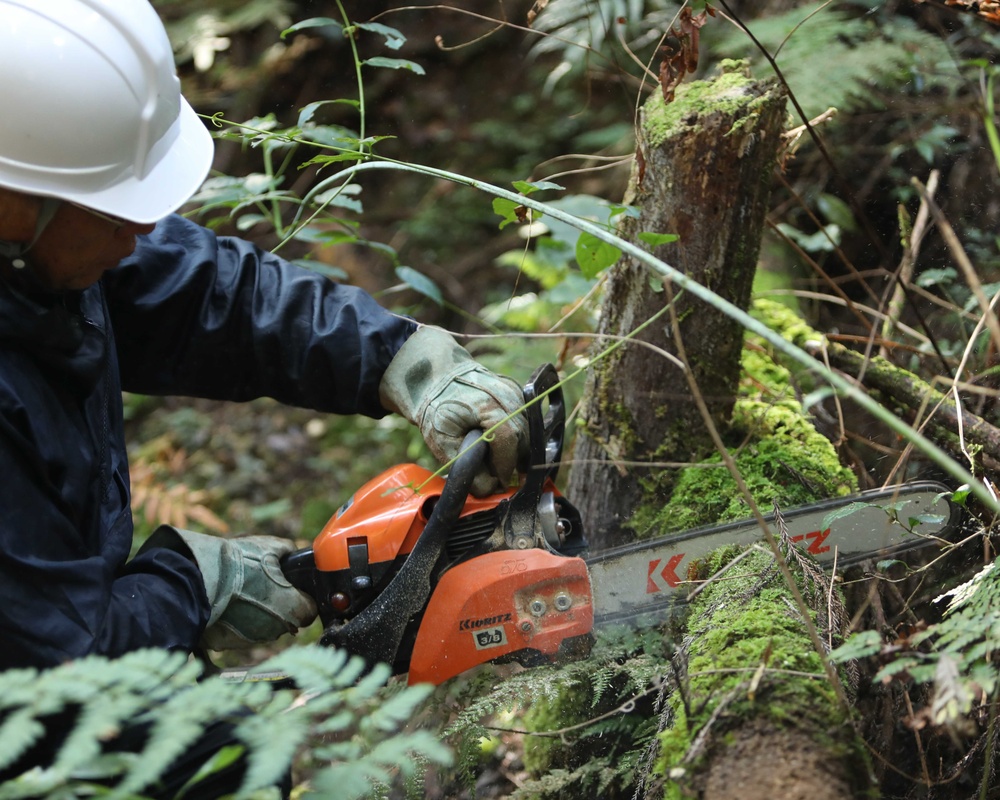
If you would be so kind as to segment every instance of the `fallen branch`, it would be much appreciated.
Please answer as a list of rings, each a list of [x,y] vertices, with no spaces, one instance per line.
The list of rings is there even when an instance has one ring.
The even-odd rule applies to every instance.
[[[915,375],[880,357],[872,357],[866,360],[863,355],[835,342],[826,340],[824,346],[815,341],[806,348],[815,355],[825,352],[831,366],[855,378],[862,376],[862,383],[867,389],[876,391],[911,412],[919,419],[925,411],[929,416],[918,424],[926,423],[934,433],[939,445],[960,459],[964,459],[963,442],[977,446],[980,450],[973,455],[982,467],[992,471],[1000,468],[1000,429],[957,405],[951,397],[939,391]]]

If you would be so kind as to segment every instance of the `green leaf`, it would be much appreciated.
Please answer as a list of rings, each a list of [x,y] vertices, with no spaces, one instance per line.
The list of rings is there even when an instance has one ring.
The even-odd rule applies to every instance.
[[[405,266],[398,266],[395,271],[396,276],[409,287],[424,296],[430,299],[439,306],[443,306],[443,296],[438,286],[429,278],[411,267]]]
[[[334,27],[339,30],[343,30],[343,25],[332,18],[324,17],[316,17],[299,22],[284,30],[280,34],[282,39],[293,33],[306,29],[328,27]]]
[[[246,749],[243,745],[234,744],[225,746],[218,751],[206,762],[198,770],[181,788],[176,796],[178,800],[184,797],[187,791],[206,778],[219,771],[224,769],[237,761]]]
[[[356,151],[339,153],[335,155],[319,155],[310,159],[302,165],[303,168],[309,166],[317,165],[322,167],[329,164],[350,161],[362,161],[368,158],[367,153]]]
[[[564,190],[565,187],[550,181],[516,181],[512,184],[517,191],[524,195],[529,195],[534,192],[547,189]]]
[[[930,288],[936,285],[941,284],[948,286],[952,284],[958,277],[957,272],[953,267],[946,267],[942,268],[934,268],[925,270],[916,278],[915,283],[922,288]]]
[[[909,518],[909,526],[911,529],[915,528],[921,524],[925,524],[937,525],[943,523],[945,519],[944,515],[930,514],[922,514]]]
[[[425,75],[425,71],[420,65],[408,60],[402,59],[395,59],[383,57],[374,57],[361,62],[366,65],[378,68],[399,69],[403,69],[411,71],[419,75]]]
[[[806,233],[786,223],[779,223],[776,227],[777,229],[807,252],[812,253],[832,252],[839,245],[841,238],[841,229],[835,224],[826,224],[823,229],[810,234]]]
[[[301,109],[297,123],[297,127],[302,128],[306,126],[311,121],[317,110],[321,107],[326,105],[339,104],[347,105],[356,109],[359,109],[361,105],[360,101],[354,99],[341,98],[337,99],[320,101],[308,104]]]
[[[503,219],[498,227],[502,230],[507,224],[524,222],[526,218],[526,212],[524,207],[513,201],[505,198],[495,197],[492,202],[493,211]]]
[[[951,501],[957,505],[964,507],[971,490],[968,484],[964,484],[951,493]]]
[[[347,228],[347,231],[332,230],[328,228],[322,228],[315,225],[302,226],[295,231],[294,238],[297,241],[312,243],[322,246],[328,246],[340,244],[354,243],[359,241],[359,237],[354,232],[359,225],[356,221],[351,221],[330,217],[324,217],[325,222],[334,222]]]
[[[584,276],[588,278],[595,277],[601,272],[617,262],[621,255],[621,251],[615,246],[605,242],[591,234],[585,232],[580,234],[577,244],[575,253],[577,262]]]
[[[832,527],[833,523],[860,510],[872,507],[872,504],[861,502],[852,502],[852,503],[832,511],[824,516],[821,526],[823,530]]]
[[[659,245],[672,243],[680,239],[679,235],[675,234],[666,234],[650,232],[640,232],[637,237],[643,242],[654,247]]]
[[[297,258],[292,260],[292,263],[305,268],[320,275],[324,275],[333,281],[346,281],[349,277],[347,273],[339,267],[334,267],[321,261],[316,261],[310,258]]]
[[[858,226],[853,213],[849,205],[838,197],[827,193],[820,193],[817,198],[817,206],[828,222],[833,223],[841,229],[853,232],[857,230]]]
[[[321,206],[329,206],[345,208],[360,214],[363,210],[361,201],[352,196],[360,193],[361,187],[357,184],[347,184],[349,185],[337,187],[326,192],[321,193],[314,198],[315,202]]]
[[[267,218],[260,214],[242,214],[236,222],[237,229],[242,232],[245,232],[259,223],[267,221]]]
[[[406,37],[398,30],[389,26],[379,23],[367,22],[369,23],[355,23],[354,27],[376,33],[381,34],[385,39],[385,43],[388,48],[393,50],[397,50],[406,42]]]

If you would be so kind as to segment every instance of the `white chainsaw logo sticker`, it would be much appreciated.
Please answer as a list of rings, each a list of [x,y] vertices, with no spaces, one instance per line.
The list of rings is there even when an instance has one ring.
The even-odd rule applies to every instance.
[[[507,644],[507,639],[503,627],[497,627],[476,631],[472,633],[476,649],[481,650],[502,646]]]

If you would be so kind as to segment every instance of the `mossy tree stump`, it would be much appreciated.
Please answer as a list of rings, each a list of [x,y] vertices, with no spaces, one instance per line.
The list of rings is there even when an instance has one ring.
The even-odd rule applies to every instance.
[[[680,240],[654,248],[656,255],[741,308],[748,304],[785,112],[785,96],[774,84],[752,81],[737,63],[716,78],[680,86],[670,105],[657,92],[642,109],[639,155],[626,201],[639,207],[640,215],[626,223],[625,235],[635,239],[640,232],[677,234]],[[641,344],[629,344],[594,364],[590,372],[568,493],[588,523],[588,536],[594,550],[626,541],[622,527],[642,495],[640,481],[650,473],[622,464],[656,461],[689,462],[710,453],[712,445],[683,373],[674,363]],[[698,299],[680,294],[674,304],[688,364],[716,422],[724,425],[731,412],[739,376],[743,332],[738,324]],[[658,284],[644,266],[624,258],[614,269],[603,301],[598,352],[660,312],[671,294]],[[674,355],[678,351],[667,315],[635,337]]]

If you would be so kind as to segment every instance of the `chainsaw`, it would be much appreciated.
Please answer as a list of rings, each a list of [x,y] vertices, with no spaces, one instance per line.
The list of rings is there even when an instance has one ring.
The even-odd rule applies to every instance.
[[[687,578],[699,561],[721,545],[756,543],[763,535],[756,519],[701,528],[610,549],[589,557],[581,515],[556,487],[565,426],[565,405],[555,368],[544,364],[523,387],[532,464],[516,489],[481,499],[468,495],[472,480],[487,454],[480,432],[470,433],[445,479],[416,464],[397,465],[367,483],[339,508],[309,548],[286,555],[281,565],[290,582],[315,599],[324,629],[319,643],[393,666],[394,674],[408,673],[408,683],[441,683],[485,662],[534,664],[585,651],[595,626],[662,618],[683,608],[692,585]],[[827,566],[846,567],[871,558],[891,558],[944,537],[957,524],[958,512],[947,498],[948,488],[933,482],[916,482],[781,511],[789,539]]]

